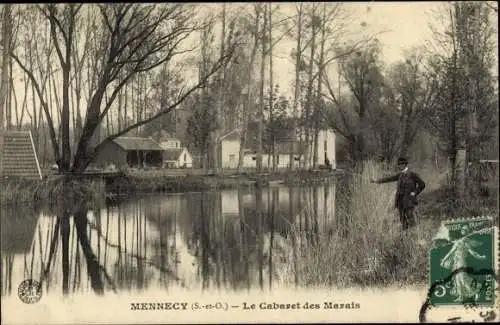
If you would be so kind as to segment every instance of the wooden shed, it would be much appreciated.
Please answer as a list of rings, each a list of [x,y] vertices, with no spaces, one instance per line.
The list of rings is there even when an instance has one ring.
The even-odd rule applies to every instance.
[[[162,166],[163,159],[162,154],[163,150],[162,147],[151,138],[129,137],[119,137],[111,141],[108,141],[100,150],[93,162],[94,165],[101,167],[105,167],[113,163],[118,168],[130,167],[137,168],[160,167]]]
[[[172,168],[192,168],[193,159],[187,148],[179,148],[177,149],[164,149],[163,156],[163,167]]]

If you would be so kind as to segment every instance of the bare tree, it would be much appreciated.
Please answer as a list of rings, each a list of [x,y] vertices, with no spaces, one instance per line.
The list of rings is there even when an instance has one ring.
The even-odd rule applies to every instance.
[[[348,87],[349,91],[353,98],[353,108],[351,111],[346,105],[348,102],[337,95],[331,83],[326,76],[324,80],[328,93],[327,97],[334,105],[335,109],[329,119],[331,127],[337,132],[344,136],[349,141],[351,159],[355,162],[363,161],[365,153],[365,140],[363,132],[368,129],[367,119],[370,106],[379,100],[374,97],[380,95],[379,89],[382,84],[383,79],[378,64],[378,55],[380,50],[376,43],[372,43],[370,47],[365,48],[361,48],[357,46],[349,46],[349,49],[358,48],[352,56],[350,50],[343,50],[343,53],[350,53],[345,55],[340,56],[339,65],[340,72]]]
[[[80,17],[79,13],[82,5],[66,5],[60,10],[60,5],[47,5],[40,7],[40,11],[51,26],[51,39],[55,46],[62,70],[63,87],[61,124],[62,128],[62,156],[58,152],[58,143],[49,107],[40,86],[40,82],[29,68],[15,53],[10,53],[15,61],[28,75],[35,86],[49,125],[56,159],[61,159],[61,172],[80,172],[85,169],[106,141],[110,141],[171,111],[200,86],[214,73],[223,66],[232,53],[233,43],[227,46],[226,55],[215,62],[206,78],[183,92],[167,107],[163,107],[153,115],[141,118],[120,130],[111,134],[97,146],[91,147],[91,139],[101,123],[106,117],[120,91],[137,76],[156,68],[189,50],[183,50],[180,46],[191,34],[200,29],[200,23],[196,22],[193,5],[175,4],[117,4],[88,5],[84,8],[100,18],[91,21],[87,28],[93,28],[95,32],[92,53],[88,58],[92,70],[90,74],[89,96],[82,131],[77,144],[71,168],[69,164],[70,160],[69,133],[69,76],[72,68],[71,59],[73,51],[73,38],[79,31],[75,30],[76,23]]]
[[[311,135],[313,120],[312,114],[314,101],[313,94],[313,90],[315,77],[314,72],[314,61],[316,50],[316,38],[320,25],[320,18],[316,14],[317,5],[313,3],[310,11],[308,15],[310,20],[308,25],[311,29],[310,44],[310,50],[309,61],[307,71],[308,77],[307,75],[306,98],[303,118],[303,122],[305,134],[305,145],[307,149],[304,153],[304,159],[305,167],[310,165],[310,159],[312,152],[311,142],[312,134]]]
[[[263,6],[263,23],[261,38],[260,37],[261,43],[260,84],[259,89],[259,105],[257,123],[258,121],[257,142],[257,146],[256,166],[258,171],[262,171],[262,138],[264,118],[264,94],[265,72],[265,61],[267,49],[266,47],[267,43],[267,37],[266,33],[268,20],[267,11],[267,6]]]
[[[422,129],[425,116],[429,111],[433,110],[436,99],[438,86],[437,81],[432,74],[428,73],[424,70],[424,57],[420,50],[415,48],[411,52],[407,54],[407,59],[403,62],[399,62],[394,65],[386,79],[393,91],[400,110],[399,118],[400,120],[399,140],[398,147],[400,156],[405,157],[408,155],[408,148],[412,143],[418,131]]]
[[[303,4],[301,1],[296,8],[297,13],[295,18],[296,22],[297,29],[297,33],[295,36],[296,41],[296,45],[294,51],[292,51],[292,56],[294,56],[295,62],[295,71],[294,88],[293,111],[293,129],[294,131],[293,148],[289,158],[291,164],[290,167],[292,170],[294,166],[294,153],[298,150],[297,141],[297,136],[296,132],[297,128],[298,112],[299,101],[300,91],[300,73],[302,69],[302,54],[305,49],[302,45],[303,15]]]
[[[479,161],[485,149],[484,146],[497,124],[496,114],[492,104],[496,96],[494,86],[494,80],[491,74],[491,70],[494,63],[494,49],[495,45],[494,28],[490,23],[491,9],[486,3],[467,3],[455,2],[446,5],[440,13],[447,28],[444,34],[436,31],[433,38],[436,44],[435,62],[434,66],[443,84],[440,94],[445,94],[449,96],[449,103],[439,103],[438,109],[433,114],[429,114],[429,120],[436,130],[443,129],[448,130],[448,134],[441,134],[441,138],[446,147],[450,163],[450,183],[455,201],[461,194],[473,200],[464,200],[476,205],[479,192]],[[457,164],[457,152],[460,148],[466,150],[466,161],[462,171]],[[456,193],[460,184],[463,191]]]
[[[5,117],[7,129],[9,129],[11,124],[10,109],[8,105],[8,97],[10,88],[9,85],[9,64],[10,60],[9,53],[11,49],[12,37],[12,9],[10,4],[5,4],[2,9],[2,57],[0,88],[0,129],[3,129],[4,125],[4,119]]]
[[[240,145],[238,165],[237,169],[240,170],[243,165],[245,149],[247,137],[247,129],[248,123],[252,114],[251,113],[253,86],[253,71],[259,46],[260,34],[264,32],[259,23],[262,12],[262,7],[258,4],[253,4],[253,13],[248,20],[246,19],[242,20],[244,24],[243,29],[244,33],[250,40],[252,45],[250,51],[248,62],[245,62],[246,66],[245,73],[245,81],[243,87],[243,92],[241,98],[243,104],[242,115]]]

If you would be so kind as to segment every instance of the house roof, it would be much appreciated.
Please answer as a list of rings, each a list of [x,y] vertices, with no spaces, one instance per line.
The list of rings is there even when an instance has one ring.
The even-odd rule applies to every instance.
[[[167,143],[167,141],[162,141],[164,142],[160,142],[159,144],[164,150],[167,149],[168,149],[168,147],[172,144]],[[180,145],[180,141],[179,140],[175,140],[178,141],[180,147],[183,147]]]
[[[290,126],[284,128],[280,131],[275,140],[275,149],[277,154],[289,154],[292,152],[294,139],[296,139],[296,133],[290,124]],[[245,151],[251,153],[257,151],[258,147],[258,134],[259,126],[258,121],[250,121],[247,125],[245,147]],[[235,129],[227,133],[219,139],[222,140],[227,140],[231,141],[235,140],[239,140],[240,133],[240,129]],[[300,143],[297,143],[294,152],[296,154],[303,154],[305,150],[304,144],[300,149]],[[265,152],[268,149],[263,148]]]
[[[280,131],[279,137],[274,140],[276,140],[275,149],[277,154],[291,154],[293,147],[293,141],[295,134],[294,130],[291,128],[285,128]],[[247,126],[246,149],[251,152],[256,152],[258,148],[258,122],[254,121],[250,121]],[[298,154],[302,151],[297,146],[295,149],[295,153]]]
[[[36,150],[33,146],[30,131],[5,131],[0,133],[0,176],[7,176],[20,177],[30,179],[42,179],[42,174],[38,164],[38,159]]]
[[[178,148],[174,149],[167,149],[163,150],[163,159],[166,161],[177,161],[179,158],[181,154],[184,149],[182,148]]]
[[[239,140],[240,138],[240,130],[236,129],[233,130],[220,137],[220,141],[224,140],[229,141]]]
[[[161,142],[174,141],[181,141],[178,138],[174,137],[167,136],[169,137],[165,137],[161,138]]]
[[[127,151],[132,150],[140,150],[157,151],[161,151],[163,150],[161,146],[153,140],[149,138],[131,137],[119,137],[113,140],[113,141],[123,149]]]

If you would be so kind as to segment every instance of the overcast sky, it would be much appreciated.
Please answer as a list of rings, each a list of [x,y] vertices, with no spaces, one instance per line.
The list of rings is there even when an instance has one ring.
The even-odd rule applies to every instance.
[[[430,25],[436,26],[440,24],[436,17],[436,12],[446,4],[446,2],[416,2],[362,2],[344,3],[345,6],[354,13],[355,19],[352,23],[352,29],[358,29],[361,22],[367,23],[364,32],[376,34],[382,48],[382,54],[381,58],[385,67],[404,58],[404,51],[416,46],[424,45],[432,36]],[[291,96],[290,90],[293,76],[294,67],[293,63],[289,58],[289,54],[294,43],[283,42],[279,44],[278,57],[274,59],[276,69],[275,73],[283,86],[282,89],[289,88],[285,91]],[[498,24],[498,16],[496,16],[496,21],[491,22],[494,26]],[[496,65],[494,74],[498,76],[498,65]],[[284,10],[286,5],[282,5]],[[498,56],[498,46],[497,48],[497,58]],[[334,75],[335,71],[330,73]],[[292,6],[289,10],[293,10]]]

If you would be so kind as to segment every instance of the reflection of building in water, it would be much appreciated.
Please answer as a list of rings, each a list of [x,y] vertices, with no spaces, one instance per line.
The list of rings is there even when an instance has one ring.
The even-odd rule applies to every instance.
[[[260,283],[270,283],[290,267],[294,236],[307,243],[306,234],[323,233],[333,218],[335,210],[335,184],[304,188],[289,188],[281,187],[257,190],[253,188],[215,192],[152,196],[134,199],[100,209],[90,211],[82,210],[83,215],[76,219],[72,216],[66,219],[51,215],[43,215],[30,227],[25,227],[29,222],[11,226],[2,219],[2,259],[11,258],[10,268],[2,267],[2,289],[10,281],[15,286],[25,278],[43,279],[44,290],[58,295],[62,293],[63,279],[68,279],[70,293],[92,291],[87,264],[94,256],[100,267],[97,272],[106,292],[113,286],[118,290],[144,290],[148,288],[163,288],[185,284],[189,289],[201,286],[205,288],[222,287],[236,289],[254,286]],[[65,229],[69,243],[66,249],[68,256],[67,264],[63,263],[63,246],[61,236]],[[86,251],[82,250],[81,235],[89,242]],[[66,228],[61,225],[60,220],[68,220]],[[75,230],[78,225],[84,228],[80,233]],[[21,242],[19,238],[31,238]],[[13,218],[7,222],[18,222]]]
[[[0,220],[1,224],[0,231],[1,236],[0,239],[1,250],[2,254],[22,254],[27,252],[30,250],[38,219],[34,212],[30,213],[30,211],[20,211],[16,209],[10,209],[2,207],[2,212],[0,215]]]
[[[233,190],[224,190],[226,191],[221,191],[221,205],[222,215],[226,217],[227,216],[228,217],[239,216],[239,209],[238,192]]]
[[[222,215],[226,217],[239,215],[245,212],[246,223],[255,227],[257,226],[255,222],[256,214],[260,211],[263,218],[264,227],[268,232],[271,222],[271,217],[276,231],[281,229],[284,233],[289,230],[290,225],[304,223],[306,218],[317,221],[322,230],[327,229],[334,218],[335,212],[335,183],[331,184],[321,185],[314,188],[288,187],[265,188],[260,191],[256,191],[252,189],[228,190],[220,192]],[[257,195],[261,195],[261,200],[257,200]],[[261,204],[260,208],[256,204]]]

